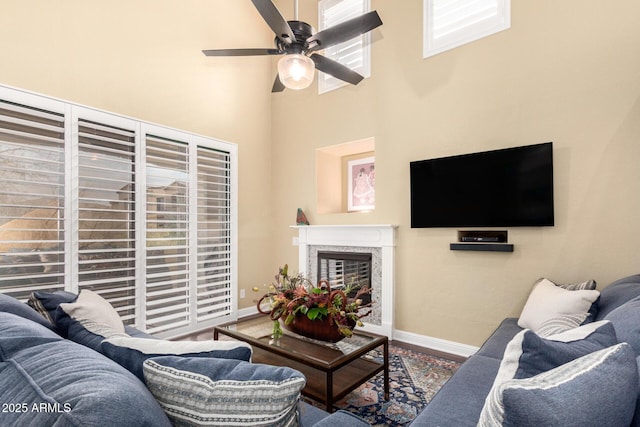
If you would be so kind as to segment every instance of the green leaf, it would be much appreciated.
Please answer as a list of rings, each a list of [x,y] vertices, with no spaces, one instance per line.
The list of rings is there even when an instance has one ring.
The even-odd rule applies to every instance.
[[[285,318],[285,323],[286,325],[290,325],[293,321],[295,317],[296,316],[292,313],[289,313],[286,319]]]

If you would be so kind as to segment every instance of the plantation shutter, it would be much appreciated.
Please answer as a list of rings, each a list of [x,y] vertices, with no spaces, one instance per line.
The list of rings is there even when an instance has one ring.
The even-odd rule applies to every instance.
[[[324,49],[323,55],[340,63],[366,77],[370,77],[370,32],[331,47]],[[327,29],[347,20],[360,16],[368,12],[370,8],[368,0],[320,0],[319,5],[319,31]],[[318,72],[319,93],[324,93],[346,85],[347,83],[328,74]]]
[[[189,209],[189,153],[187,144],[154,136],[147,135],[146,140],[146,207],[146,245],[146,329],[151,334],[158,333],[171,329],[189,326],[191,318],[190,311],[190,251],[189,244],[190,232]]]
[[[135,131],[81,119],[78,123],[78,277],[79,289],[90,289],[99,294],[113,305],[126,323],[133,323],[135,319],[135,296],[136,275],[135,252],[136,248],[135,235]]]
[[[63,114],[0,100],[0,178],[2,182],[0,189],[0,287],[3,293],[25,300],[32,291],[63,289],[65,269],[64,219],[65,171],[64,139],[65,119]]]
[[[231,296],[232,288],[232,262],[231,179],[230,175],[231,167],[231,159],[229,153],[198,146],[197,151],[197,251],[197,322],[204,322],[232,312]]]
[[[423,56],[428,57],[509,28],[510,24],[510,0],[424,0],[424,49]]]
[[[64,290],[76,293],[88,289],[95,291],[114,306],[124,322],[162,337],[174,336],[235,319],[237,315],[237,147],[232,144],[9,88],[0,85],[0,292],[25,301],[31,292]]]

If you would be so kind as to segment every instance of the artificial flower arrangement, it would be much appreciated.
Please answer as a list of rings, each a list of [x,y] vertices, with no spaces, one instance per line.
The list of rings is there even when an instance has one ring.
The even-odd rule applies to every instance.
[[[273,338],[278,339],[283,335],[280,323],[281,318],[286,328],[295,325],[297,316],[304,316],[311,321],[323,322],[338,329],[340,338],[352,336],[354,326],[362,326],[361,318],[371,313],[371,303],[363,304],[362,297],[371,292],[369,287],[362,287],[355,281],[345,285],[344,289],[331,290],[329,284],[326,280],[322,280],[316,285],[302,275],[289,276],[286,263],[275,277],[275,282],[268,286],[268,290],[258,301],[258,311],[264,314],[268,314],[273,321]],[[259,288],[255,287],[254,291],[259,293]],[[302,333],[292,327],[295,332]]]

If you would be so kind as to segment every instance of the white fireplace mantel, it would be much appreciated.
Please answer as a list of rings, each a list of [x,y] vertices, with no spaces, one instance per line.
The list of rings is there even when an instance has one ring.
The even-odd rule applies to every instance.
[[[380,299],[377,303],[381,304],[380,325],[373,325],[365,322],[364,330],[385,335],[392,339],[394,324],[395,253],[395,230],[397,226],[387,224],[383,225],[325,225],[291,226],[299,232],[293,243],[298,245],[299,259],[298,271],[304,275],[309,276],[308,271],[310,247],[315,246],[328,246],[362,248],[380,248],[381,258],[381,290]]]

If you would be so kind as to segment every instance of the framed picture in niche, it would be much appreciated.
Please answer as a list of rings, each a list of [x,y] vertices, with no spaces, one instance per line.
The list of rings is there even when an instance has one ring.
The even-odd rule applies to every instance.
[[[347,173],[348,177],[347,181],[348,189],[347,195],[348,203],[348,211],[360,211],[373,210],[375,207],[375,157],[364,158],[347,161]]]

